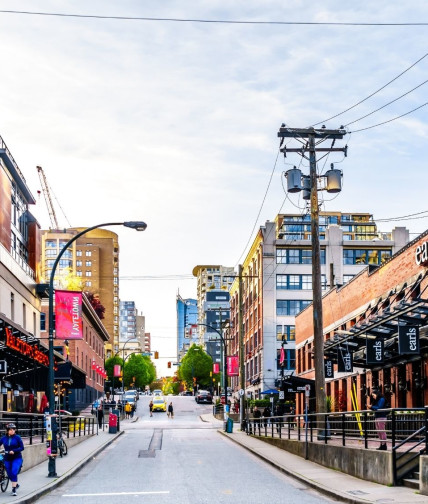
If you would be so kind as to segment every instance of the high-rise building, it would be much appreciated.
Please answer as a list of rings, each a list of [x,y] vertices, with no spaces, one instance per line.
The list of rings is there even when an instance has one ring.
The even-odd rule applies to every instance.
[[[178,293],[176,299],[177,323],[177,354],[179,362],[191,345],[198,342],[198,312],[197,301],[194,299],[183,299]]]
[[[103,324],[110,336],[105,348],[107,358],[119,349],[119,246],[117,233],[103,229],[96,229],[87,233],[71,245],[69,249],[63,254],[57,269],[57,281],[64,282],[66,287],[68,282],[72,282],[76,285],[80,282],[80,287],[83,291],[91,293],[98,297],[100,302],[105,308]],[[41,264],[42,272],[46,282],[49,280],[50,272],[54,262],[59,252],[69,240],[85,228],[70,228],[63,230],[42,230],[42,260]]]
[[[121,349],[124,356],[137,352],[142,352],[142,348],[137,335],[137,310],[134,301],[120,301],[120,327],[119,348]]]
[[[238,302],[238,279],[231,288],[231,330],[232,340],[228,350],[229,355],[239,355],[238,320],[239,309],[243,310],[245,376],[247,391],[259,398],[262,391],[275,387],[284,372],[288,374],[295,371],[295,316],[312,302],[312,270],[311,225],[309,215],[279,214],[274,222],[267,221],[260,229],[243,264],[243,280],[242,307]],[[344,284],[365,268],[375,268],[382,264],[409,241],[409,231],[404,228],[396,228],[390,233],[379,232],[371,214],[363,213],[321,212],[319,217],[321,250],[321,282],[324,291]],[[231,379],[235,391],[239,388],[238,377]],[[284,360],[280,363],[281,347],[284,352]]]

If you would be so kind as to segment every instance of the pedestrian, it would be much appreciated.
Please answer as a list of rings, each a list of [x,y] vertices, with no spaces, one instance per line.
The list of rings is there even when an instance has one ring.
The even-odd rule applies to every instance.
[[[16,434],[16,426],[12,423],[6,424],[6,435],[0,439],[0,446],[3,445],[5,450],[4,459],[4,465],[8,476],[12,483],[12,495],[17,496],[17,489],[19,488],[18,479],[18,474],[21,468],[23,462],[22,451],[24,450],[24,446],[21,437]]]
[[[153,415],[153,402],[151,399],[149,405],[150,417],[154,416]]]
[[[269,423],[270,425],[270,418],[271,414],[270,409],[268,406],[266,406],[263,411],[264,423],[265,428]]]
[[[386,408],[386,401],[384,397],[378,389],[374,389],[371,395],[371,401],[372,403],[371,408],[375,413],[375,424],[378,436],[380,441],[380,445],[376,450],[387,450],[387,443],[386,445],[387,436],[385,428],[387,419],[385,411],[379,411]]]
[[[171,401],[170,404],[168,406],[168,417],[173,418],[174,415],[173,410],[173,406]]]
[[[131,408],[130,415],[131,419],[133,418],[134,414],[136,408],[134,403],[131,404]]]
[[[260,410],[259,410],[257,406],[254,406],[253,414],[254,422],[254,434],[256,434],[256,427],[258,427],[259,433],[260,436],[260,419],[262,415]]]
[[[97,414],[98,425],[100,429],[103,427],[104,413],[102,404],[101,403],[98,407],[96,414]]]
[[[129,402],[126,402],[125,405],[124,410],[125,408],[125,418],[128,419],[129,419],[131,410],[131,406]]]

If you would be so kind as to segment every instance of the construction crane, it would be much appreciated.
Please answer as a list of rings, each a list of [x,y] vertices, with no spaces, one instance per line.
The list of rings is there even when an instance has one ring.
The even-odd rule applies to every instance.
[[[36,166],[39,176],[40,180],[42,189],[46,203],[51,223],[52,229],[59,229],[58,221],[56,215],[53,205],[52,199],[50,193],[46,177],[42,167],[40,166]]]

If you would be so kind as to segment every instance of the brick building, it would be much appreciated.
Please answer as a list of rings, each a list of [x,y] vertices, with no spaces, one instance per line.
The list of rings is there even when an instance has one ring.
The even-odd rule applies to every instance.
[[[428,346],[428,230],[396,253],[381,266],[369,265],[345,285],[330,290],[322,298],[323,313],[324,349],[325,360],[332,363],[335,376],[326,379],[326,395],[333,399],[336,410],[352,410],[351,391],[355,384],[359,408],[364,410],[368,406],[367,397],[375,387],[379,387],[392,407],[420,407],[427,404]],[[315,375],[313,364],[313,308],[312,303],[296,317],[296,370],[299,377],[313,379]],[[298,399],[298,409],[302,411],[303,401],[301,395]],[[339,363],[345,371],[338,371]]]

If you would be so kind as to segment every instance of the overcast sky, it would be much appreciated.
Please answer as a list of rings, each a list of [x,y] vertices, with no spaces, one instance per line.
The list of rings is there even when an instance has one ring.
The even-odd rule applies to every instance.
[[[61,226],[68,226],[59,205],[73,226],[89,226],[114,220],[146,220],[149,228],[143,233],[112,227],[120,235],[120,299],[133,300],[146,317],[147,330],[152,334],[152,349],[160,351],[159,375],[166,373],[166,362],[175,355],[176,335],[175,297],[178,289],[183,297],[196,297],[195,281],[187,279],[196,264],[236,265],[240,260],[257,219],[256,229],[268,219],[273,220],[279,211],[300,213],[304,207],[296,195],[284,203],[282,173],[301,160],[297,156],[277,157],[279,141],[276,134],[282,122],[292,127],[307,127],[347,109],[384,85],[427,54],[428,26],[356,26],[235,24],[101,19],[2,13],[0,19],[2,73],[0,80],[0,132],[36,196],[40,186],[35,165],[42,165],[56,198],[55,207]],[[340,153],[328,158],[343,170],[343,191],[322,209],[350,212],[372,212],[376,220],[426,212],[428,106],[393,122],[349,135],[335,146],[350,145],[346,160]],[[183,1],[48,1],[2,0],[0,9],[88,15],[217,20],[378,23],[428,23],[427,0],[407,2],[375,1],[309,3],[305,1],[253,0],[227,2],[216,0]],[[428,56],[397,80],[356,108],[324,124],[332,129],[348,124],[418,86],[428,78]],[[348,127],[349,132],[384,122],[426,103],[428,86],[424,85],[382,110]],[[414,233],[424,232],[428,225],[427,213],[411,220],[379,223],[380,230],[390,231],[395,225],[405,225]],[[44,229],[50,225],[43,197],[33,209]],[[262,208],[262,202],[273,170],[272,182]],[[173,279],[158,279],[166,275],[179,275]]]

